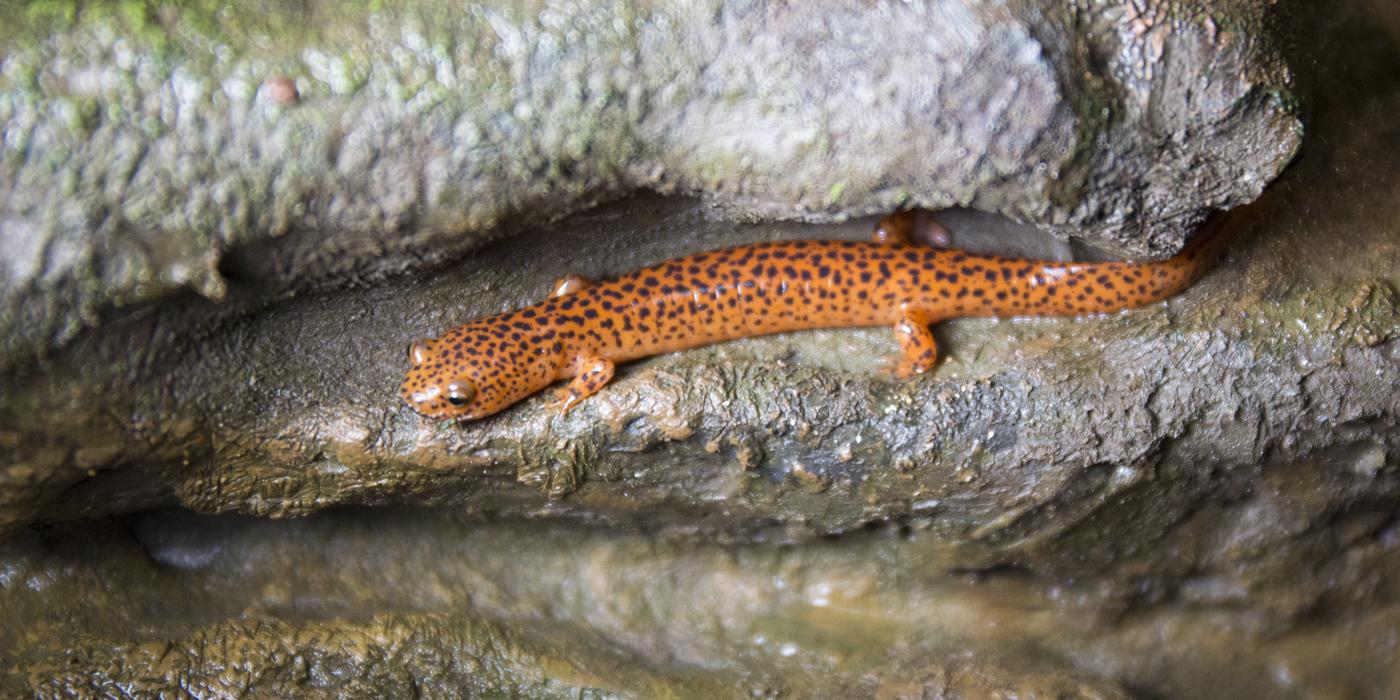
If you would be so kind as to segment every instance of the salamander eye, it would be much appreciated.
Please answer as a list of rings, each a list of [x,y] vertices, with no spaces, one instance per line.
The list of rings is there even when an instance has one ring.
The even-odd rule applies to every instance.
[[[410,344],[408,351],[408,358],[411,363],[416,366],[421,364],[427,359],[428,353],[428,348],[426,343],[420,339]]]
[[[468,382],[458,380],[448,384],[444,392],[445,397],[449,404],[459,407],[468,404],[476,393],[475,387]]]

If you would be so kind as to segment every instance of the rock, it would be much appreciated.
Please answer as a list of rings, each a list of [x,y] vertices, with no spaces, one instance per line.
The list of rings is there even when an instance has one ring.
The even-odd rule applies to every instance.
[[[1342,623],[1326,624],[1313,614],[1297,627],[1262,623],[1258,611],[1237,601],[1163,604],[1142,599],[1107,608],[1094,580],[1052,582],[1011,567],[997,571],[949,573],[936,531],[888,526],[790,547],[720,544],[565,523],[467,520],[444,509],[329,510],[299,521],[157,511],[122,522],[72,523],[23,534],[0,545],[0,694],[8,696],[141,695],[178,685],[197,695],[384,697],[414,691],[420,695],[796,697],[1265,697],[1281,696],[1392,697],[1400,684],[1394,658],[1395,590],[1373,589],[1371,601],[1327,607]],[[1373,542],[1393,568],[1397,548],[1391,543]]]
[[[8,581],[42,581],[42,585],[0,585],[0,689],[6,695],[58,696],[87,692],[138,696],[177,686],[197,695],[301,696],[311,693],[342,697],[518,695],[524,697],[630,696],[801,697],[851,695],[897,698],[928,695],[1127,698],[1119,684],[1049,658],[1000,652],[984,632],[957,643],[908,634],[912,621],[899,622],[880,612],[880,603],[901,595],[895,579],[848,570],[849,558],[832,551],[810,561],[810,588],[782,586],[803,577],[784,553],[770,547],[739,553],[722,547],[646,542],[644,537],[567,527],[517,528],[457,522],[440,512],[381,508],[367,528],[363,512],[343,511],[301,521],[271,521],[159,511],[136,519],[129,530],[72,525],[15,539],[0,548]],[[967,601],[927,601],[918,626],[946,624]],[[70,591],[85,602],[79,614],[55,614]],[[142,620],[136,608],[164,610],[160,620]],[[22,631],[43,627],[50,633],[26,640]],[[133,639],[132,628],[151,629],[152,634]]]
[[[430,220],[402,220],[382,230],[342,211],[374,212],[412,158],[384,146],[379,175],[352,183],[292,159],[230,165],[299,173],[309,192],[344,192],[301,213],[278,197],[227,207],[296,221],[274,239],[261,214],[248,214],[234,244],[150,246],[164,261],[215,251],[223,300],[156,291],[96,324],[33,367],[5,375],[0,410],[0,695],[62,695],[166,687],[172,678],[209,692],[375,694],[470,686],[483,694],[973,695],[1396,696],[1397,508],[1400,504],[1400,244],[1393,227],[1400,201],[1398,44],[1363,10],[1349,6],[1316,23],[1317,94],[1307,150],[1266,196],[1265,213],[1212,274],[1174,301],[1121,315],[1076,320],[958,321],[936,329],[946,357],[933,376],[897,383],[873,371],[894,346],[887,329],[816,332],[740,341],[630,364],[604,392],[565,419],[546,413],[539,398],[466,428],[423,422],[394,396],[408,342],[465,319],[538,299],[566,271],[601,276],[695,249],[783,236],[864,237],[871,220],[731,224],[732,216],[776,217],[779,186],[758,176],[713,192],[668,168],[653,185],[705,196],[635,195],[550,223],[551,217],[623,191],[569,187],[610,178],[578,172],[480,201],[481,224]],[[942,216],[959,244],[1064,254],[1063,244],[1002,219],[955,210]],[[1202,208],[1257,188],[1244,176],[1177,192],[1163,245]],[[61,273],[39,292],[17,348],[50,344],[50,311],[73,308]],[[881,199],[852,184],[831,207],[810,206],[802,217],[842,219]],[[248,74],[269,91],[268,75],[295,77],[298,113],[329,94],[285,65]],[[195,227],[154,218],[120,236],[188,235]],[[122,258],[114,233],[64,239]],[[978,207],[1027,216],[1010,187]],[[506,232],[512,235],[430,275],[430,267]],[[116,287],[79,285],[101,309]],[[94,31],[102,16],[82,16],[71,31]],[[1250,133],[1248,108],[1224,121]],[[352,92],[345,101],[385,99],[382,92]],[[191,171],[196,194],[215,171]],[[1197,14],[1171,28],[1208,26]]]
[[[700,194],[732,218],[837,221],[911,205],[966,206],[1004,214],[1138,255],[1170,253],[1207,210],[1252,200],[1295,154],[1301,133],[1290,75],[1269,29],[1271,8],[1254,3],[1102,3],[1018,2],[753,4],[736,0],[661,2],[494,3],[489,7],[430,0],[394,10],[333,1],[291,6],[270,1],[232,13],[179,4],[91,6],[65,16],[61,2],[0,9],[6,27],[0,81],[4,249],[0,280],[0,369],[26,366],[106,319],[189,290],[211,300],[277,298],[442,265],[502,235],[642,189]]]
[[[932,377],[910,382],[887,381],[874,368],[893,347],[886,329],[805,333],[736,342],[633,364],[602,394],[564,420],[549,414],[535,398],[496,418],[463,427],[426,423],[395,397],[407,342],[476,316],[536,300],[565,272],[604,276],[681,253],[761,238],[864,235],[872,223],[732,225],[693,199],[638,197],[525,231],[436,276],[298,296],[269,307],[258,297],[232,297],[222,303],[188,295],[111,321],[78,339],[42,373],[14,380],[0,408],[8,459],[0,492],[0,527],[118,513],[174,502],[203,511],[282,517],[308,514],[330,505],[415,502],[506,514],[543,513],[762,542],[845,532],[888,518],[926,520],[943,532],[969,569],[1019,563],[1078,576],[1163,545],[1162,536],[1206,504],[1247,494],[1269,464],[1300,470],[1324,450],[1360,451],[1362,466],[1343,470],[1344,488],[1327,487],[1328,507],[1286,515],[1294,527],[1304,528],[1361,493],[1388,494],[1393,461],[1396,365],[1387,351],[1396,336],[1395,240],[1377,233],[1386,210],[1366,204],[1317,222],[1318,204],[1295,204],[1319,181],[1363,193],[1385,188],[1393,168],[1376,153],[1339,183],[1334,156],[1304,161],[1280,187],[1268,214],[1223,267],[1179,299],[1130,314],[1100,319],[949,323],[939,330],[947,359]],[[1201,561],[1240,561],[1240,577],[1262,563],[1184,529],[1170,544],[1184,549],[1146,566],[1166,577]],[[1367,137],[1335,127],[1319,141],[1346,155]],[[964,217],[962,231],[981,225],[1004,245],[1012,229],[983,217]],[[1339,246],[1365,255],[1342,261],[1320,253]],[[1383,109],[1392,96],[1383,81],[1371,109]],[[1263,562],[1288,554],[1257,542]],[[1316,595],[1323,579],[1290,582]]]

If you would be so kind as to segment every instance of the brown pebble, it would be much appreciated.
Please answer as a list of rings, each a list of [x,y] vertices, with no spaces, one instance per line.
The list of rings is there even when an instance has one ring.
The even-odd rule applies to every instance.
[[[299,94],[294,80],[283,76],[275,76],[265,81],[266,93],[268,98],[280,105],[289,106],[297,104],[299,100]]]

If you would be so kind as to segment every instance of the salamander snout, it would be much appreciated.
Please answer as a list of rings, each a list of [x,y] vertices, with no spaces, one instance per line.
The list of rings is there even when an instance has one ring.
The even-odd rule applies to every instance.
[[[509,324],[489,320],[460,326],[439,338],[420,340],[408,345],[407,358],[411,366],[400,388],[400,396],[414,411],[430,419],[466,421],[477,420],[501,411],[555,381],[562,363],[558,348],[544,345],[542,339],[532,339],[519,327],[524,321]]]
[[[478,387],[468,378],[461,376],[453,376],[452,367],[442,361],[434,347],[435,341],[419,340],[409,345],[408,356],[412,368],[401,386],[400,395],[409,406],[425,417],[440,419],[455,418],[471,418],[474,399],[478,397]]]

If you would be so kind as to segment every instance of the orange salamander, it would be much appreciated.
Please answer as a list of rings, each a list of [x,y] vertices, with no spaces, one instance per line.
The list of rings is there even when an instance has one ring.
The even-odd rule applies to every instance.
[[[901,351],[893,372],[903,378],[933,369],[938,353],[929,325],[948,318],[974,316],[1078,315],[1111,312],[1158,302],[1186,288],[1208,270],[1224,245],[1227,216],[1214,216],[1177,256],[1162,261],[1082,263],[1018,259],[911,243],[909,235],[916,214],[905,211],[882,220],[872,242],[799,240],[756,243],[684,256],[598,283],[573,275],[558,280],[550,297],[529,307],[468,322],[438,338],[417,341],[408,349],[412,367],[401,387],[401,397],[417,412],[429,418],[468,421],[490,416],[562,379],[572,379],[552,404],[564,413],[601,389],[613,377],[615,363],[736,338],[804,329],[892,325]]]

